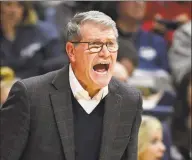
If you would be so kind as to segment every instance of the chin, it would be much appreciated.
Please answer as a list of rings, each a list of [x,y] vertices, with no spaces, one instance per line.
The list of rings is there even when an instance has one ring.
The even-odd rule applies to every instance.
[[[106,77],[100,78],[96,77],[98,78],[92,78],[92,80],[96,87],[97,85],[97,88],[103,88],[108,85],[110,81],[112,76],[108,77]]]
[[[107,86],[108,85],[110,81],[101,81],[103,82],[97,81],[96,83],[99,88],[103,88]]]

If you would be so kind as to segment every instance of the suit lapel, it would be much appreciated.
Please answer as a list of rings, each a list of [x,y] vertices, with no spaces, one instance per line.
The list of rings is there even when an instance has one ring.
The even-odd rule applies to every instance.
[[[75,156],[74,137],[74,131],[73,116],[72,109],[71,94],[69,82],[69,76],[68,67],[66,67],[60,71],[56,76],[52,83],[56,90],[51,93],[50,95],[56,121],[60,137],[65,155],[66,160],[75,160]]]
[[[100,156],[99,160],[105,160],[109,159],[110,152],[110,148],[108,147],[112,146],[113,141],[114,139],[118,124],[117,123],[119,119],[120,113],[121,101],[122,97],[118,94],[114,92],[117,92],[117,88],[116,84],[112,83],[114,82],[112,80],[109,85],[109,93],[106,97],[105,104],[105,111],[103,125],[102,143],[101,144]]]

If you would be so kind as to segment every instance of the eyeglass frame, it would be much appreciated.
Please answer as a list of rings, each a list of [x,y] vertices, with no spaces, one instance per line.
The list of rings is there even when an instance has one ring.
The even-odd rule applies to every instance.
[[[119,48],[119,46],[118,42],[116,42],[117,46],[117,50],[115,51],[109,51],[107,44],[110,42],[102,43],[104,42],[98,42],[102,44],[101,47],[100,51],[96,52],[92,52],[89,47],[90,43],[95,43],[92,41],[93,42],[88,42],[82,41],[84,42],[78,41],[80,42],[70,41],[70,42],[75,44],[82,43],[87,43],[88,45],[88,50],[92,53],[98,53],[102,51],[104,45],[106,45],[108,51],[111,52],[117,52]]]

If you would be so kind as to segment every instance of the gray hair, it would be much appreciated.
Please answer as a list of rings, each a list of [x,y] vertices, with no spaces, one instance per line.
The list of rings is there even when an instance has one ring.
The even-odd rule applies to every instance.
[[[97,11],[87,11],[89,12],[84,12],[76,14],[68,24],[67,27],[67,41],[80,40],[81,38],[80,30],[80,26],[86,22],[90,21],[91,22],[95,22],[95,23],[103,25],[107,27],[111,27],[114,31],[116,38],[118,37],[118,32],[116,27],[116,23],[112,20],[112,18],[105,14],[101,12]]]

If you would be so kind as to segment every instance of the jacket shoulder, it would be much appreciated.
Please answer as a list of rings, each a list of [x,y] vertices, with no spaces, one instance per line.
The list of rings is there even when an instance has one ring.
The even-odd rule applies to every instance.
[[[118,91],[121,96],[126,97],[130,97],[134,100],[138,100],[139,97],[140,99],[141,93],[137,88],[136,88],[132,86],[131,86],[128,84],[124,82],[122,82],[114,78],[112,80],[114,84],[118,86]]]
[[[21,80],[21,84],[22,82],[28,90],[34,89],[37,88],[47,88],[47,86],[51,84],[52,81],[56,75],[60,70],[56,70],[56,71],[49,72],[45,74],[33,77],[32,77],[25,79]]]
[[[118,86],[118,88],[115,92],[121,96],[123,100],[123,106],[129,106],[128,108],[132,110],[133,108],[133,110],[138,109],[142,110],[142,95],[140,91],[134,87],[129,85],[126,83],[120,81],[114,78],[112,78],[112,83],[117,86]]]

